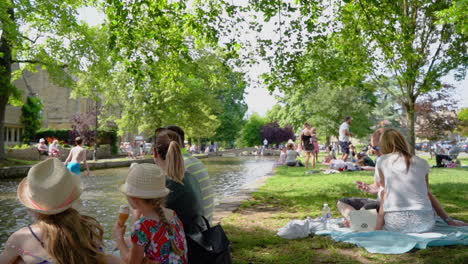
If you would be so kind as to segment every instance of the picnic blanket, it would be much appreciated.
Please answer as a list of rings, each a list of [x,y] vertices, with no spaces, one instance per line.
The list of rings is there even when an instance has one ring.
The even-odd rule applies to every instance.
[[[427,247],[437,246],[460,245],[468,245],[468,227],[456,227],[448,225],[440,219],[437,219],[436,226],[431,232],[421,233],[403,233],[384,231],[353,232],[350,228],[340,227],[344,219],[331,219],[328,230],[320,218],[311,219],[309,217],[304,220],[293,220],[284,227],[279,229],[278,235],[287,239],[293,239],[306,237],[311,234],[322,235],[330,235],[333,240],[340,242],[344,242],[351,243],[364,248],[371,253],[394,254],[400,254],[408,252],[414,248],[419,249],[423,249]]]

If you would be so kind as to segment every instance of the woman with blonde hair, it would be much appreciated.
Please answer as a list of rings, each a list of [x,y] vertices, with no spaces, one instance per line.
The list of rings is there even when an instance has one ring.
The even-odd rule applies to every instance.
[[[11,235],[6,243],[5,249],[0,255],[0,263],[4,264],[13,263],[50,264],[76,264],[87,263],[91,264],[122,263],[119,259],[113,256],[105,255],[101,248],[103,244],[103,230],[100,224],[93,218],[81,214],[72,208],[72,204],[79,199],[82,192],[80,176],[68,171],[64,164],[54,157],[33,166],[29,171],[27,177],[20,182],[18,189],[18,199],[27,209],[33,213],[36,219],[35,223],[18,230]]]
[[[193,233],[198,233],[204,230],[205,226],[203,219],[204,214],[203,201],[199,183],[193,174],[185,170],[181,143],[182,141],[177,133],[167,128],[157,132],[154,148],[154,158],[155,162],[165,173],[167,177],[166,185],[170,192],[167,198],[166,204],[167,208],[174,210],[182,222],[186,235]],[[189,253],[188,260],[189,263],[197,263],[197,256],[191,254],[191,249],[193,245],[191,240],[187,240]]]
[[[409,233],[412,232],[426,232],[431,230],[435,224],[435,219],[434,210],[448,224],[457,226],[468,225],[462,222],[455,221],[447,215],[437,199],[433,196],[429,189],[429,184],[428,180],[429,168],[427,161],[411,154],[407,142],[401,133],[394,129],[388,128],[382,134],[380,140],[380,149],[383,155],[377,160],[377,165],[380,181],[380,185],[384,188],[381,194],[381,198],[378,221],[376,229],[384,229],[390,231]]]

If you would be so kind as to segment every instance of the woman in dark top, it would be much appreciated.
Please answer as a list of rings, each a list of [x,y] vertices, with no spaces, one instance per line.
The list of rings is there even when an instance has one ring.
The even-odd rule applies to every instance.
[[[196,223],[193,223],[203,215],[202,199],[201,192],[198,181],[189,173],[185,172],[183,157],[179,143],[178,135],[174,132],[169,130],[165,131],[159,133],[156,138],[154,155],[155,163],[165,171],[167,176],[166,185],[170,191],[166,203],[167,208],[174,210],[182,221],[186,233],[190,233]]]
[[[304,129],[301,133],[301,140],[300,138],[302,150],[304,150],[306,154],[305,164],[305,168],[307,169],[309,164],[309,161],[311,157],[311,154],[314,150],[314,145],[312,139],[311,125],[305,122]]]

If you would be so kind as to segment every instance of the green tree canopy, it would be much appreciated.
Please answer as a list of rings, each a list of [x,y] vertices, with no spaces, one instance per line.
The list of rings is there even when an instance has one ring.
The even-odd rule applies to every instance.
[[[74,82],[70,75],[74,72],[83,70],[82,59],[89,51],[86,46],[76,45],[77,41],[82,39],[82,32],[88,27],[83,23],[77,22],[77,8],[85,6],[95,1],[77,0],[6,0],[0,2],[0,28],[2,32],[0,42],[0,160],[4,158],[4,140],[3,135],[5,112],[7,103],[13,99],[20,100],[20,91],[11,82],[20,77],[24,70],[35,72],[38,65],[47,71],[53,81],[60,85],[72,87]],[[13,64],[19,64],[18,68]]]
[[[242,130],[241,133],[240,137],[238,141],[238,144],[240,147],[244,146],[251,147],[255,146],[262,145],[263,140],[260,133],[262,127],[267,123],[266,119],[260,116],[256,113],[253,113],[247,121]]]

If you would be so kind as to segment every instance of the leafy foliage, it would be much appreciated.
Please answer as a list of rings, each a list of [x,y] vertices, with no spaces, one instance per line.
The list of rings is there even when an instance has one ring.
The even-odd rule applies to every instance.
[[[295,135],[292,126],[286,126],[283,128],[280,127],[278,123],[274,122],[273,123],[269,123],[261,127],[260,133],[260,137],[263,139],[267,139],[270,145],[271,144],[278,144],[283,143],[289,140],[290,139],[295,140]]]
[[[441,140],[441,139],[445,138],[448,132],[452,132],[457,128],[459,121],[456,112],[457,101],[451,96],[454,92],[454,88],[450,86],[447,86],[441,90],[435,91],[424,96],[416,103],[417,123],[416,132],[418,137],[427,139],[431,141]]]
[[[250,117],[242,129],[240,137],[238,141],[238,145],[243,146],[251,147],[259,145],[262,145],[263,140],[261,136],[260,132],[262,128],[266,123],[266,119],[262,117],[255,113],[250,116]]]
[[[71,119],[72,125],[72,129],[70,132],[70,138],[72,143],[76,137],[81,137],[84,144],[90,144],[93,142],[97,143],[96,140],[97,136],[96,119],[99,114],[99,111],[94,110],[74,115]]]
[[[43,105],[40,98],[29,96],[31,97],[27,97],[25,104],[21,107],[21,115],[20,120],[24,127],[24,131],[22,140],[25,144],[33,140],[35,135],[36,131],[40,129],[42,122],[42,113]]]
[[[468,136],[468,108],[462,108],[458,114],[459,123],[460,123],[458,130],[462,133],[463,136]]]

